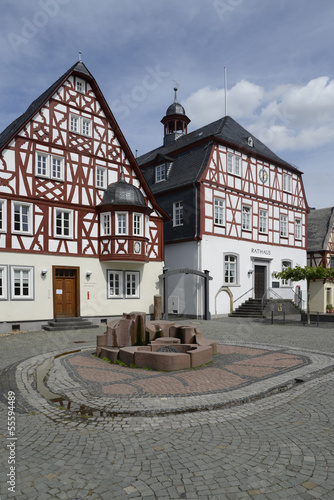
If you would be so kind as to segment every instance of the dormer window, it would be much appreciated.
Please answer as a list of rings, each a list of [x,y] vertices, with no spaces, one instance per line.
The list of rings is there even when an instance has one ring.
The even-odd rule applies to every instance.
[[[166,180],[166,164],[162,164],[155,167],[155,182],[157,183]]]
[[[248,146],[252,147],[254,146],[254,142],[252,137],[250,137],[252,136],[248,137]]]

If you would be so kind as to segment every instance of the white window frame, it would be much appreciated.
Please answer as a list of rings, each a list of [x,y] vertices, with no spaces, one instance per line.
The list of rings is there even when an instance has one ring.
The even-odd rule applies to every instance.
[[[92,136],[92,120],[85,117],[81,117],[81,133],[83,136],[90,137]],[[88,126],[87,132],[85,129],[87,124]]]
[[[109,212],[105,212],[107,213],[101,213],[100,216],[100,235],[103,236],[110,236],[111,234],[111,224],[112,222],[111,217],[111,213]]]
[[[41,177],[48,178],[50,177],[49,162],[49,154],[43,152],[37,151],[36,154],[36,159],[35,172],[36,176]],[[44,161],[45,173],[39,171],[39,165],[40,159],[43,159]]]
[[[251,222],[252,214],[252,207],[248,205],[242,205],[242,230],[247,231],[251,231],[252,229],[252,220]]]
[[[54,210],[54,237],[56,238],[67,239],[73,239],[73,210],[63,209],[55,207]],[[61,214],[68,215],[68,234],[65,234],[65,217],[61,217],[61,234],[57,234],[57,213]]]
[[[34,296],[34,268],[25,266],[11,266],[11,300],[33,300]],[[15,275],[18,271],[20,274],[20,294],[18,295],[15,294]],[[23,273],[27,274],[28,280],[28,294],[22,294],[23,288],[23,280],[24,279]]]
[[[113,269],[107,269],[107,295],[108,299],[131,299],[140,297],[140,271],[117,270]],[[128,294],[128,282],[129,278],[131,281],[130,285],[132,290]],[[111,277],[113,281],[113,287],[111,287]],[[117,283],[114,281],[117,280]]]
[[[131,233],[135,236],[143,236],[144,233],[143,214],[134,212],[133,215],[133,233]]]
[[[264,209],[259,209],[259,233],[262,234],[268,234],[268,211]]]
[[[296,218],[295,221],[295,239],[297,240],[301,240],[302,238],[302,220],[300,218]]]
[[[80,133],[80,116],[73,113],[70,113],[69,124],[69,128],[70,132],[76,133]],[[74,128],[73,129],[73,124],[76,123],[76,127]]]
[[[64,181],[64,157],[58,155],[46,153],[37,150],[36,154],[35,171],[35,176],[45,178],[50,178],[57,181]],[[38,162],[39,164],[39,157],[45,158],[45,173],[40,172]],[[54,166],[53,164],[54,160],[61,163],[56,167],[59,171],[59,175],[54,175]]]
[[[30,235],[33,233],[32,228],[32,204],[28,203],[24,203],[15,201],[16,202],[12,201],[12,233],[15,234],[23,234]],[[21,212],[19,224],[20,222],[20,229],[15,229],[15,223],[16,225],[15,216],[15,209],[16,207],[27,208],[27,222],[23,222],[23,217]],[[28,225],[27,230],[22,230],[22,225],[26,223]]]
[[[166,180],[166,165],[165,163],[155,167],[155,183],[158,183],[163,181]]]
[[[128,216],[128,212],[127,212],[121,211],[123,212],[116,212],[115,215],[115,233],[116,235],[125,236],[129,234]],[[125,226],[123,222],[122,222],[120,227],[120,223],[121,219],[125,221]],[[119,230],[122,229],[121,231]]]
[[[5,233],[7,229],[7,200],[3,199],[0,199],[0,233]]]
[[[107,169],[104,167],[100,166],[96,166],[95,173],[95,185],[97,189],[106,189],[107,185]]]
[[[215,197],[214,200],[214,224],[220,226],[224,226],[225,224],[225,201],[223,198]]]
[[[125,271],[124,273],[125,277],[124,282],[124,288],[125,298],[139,298],[139,271]],[[131,280],[131,284],[130,282],[131,289],[132,291],[134,287],[134,293],[128,293],[128,282],[130,278]]]
[[[241,175],[241,156],[238,155],[234,153],[228,152],[227,155],[227,172],[229,173],[240,177]]]
[[[225,253],[224,256],[224,285],[233,286],[237,286],[239,285],[238,281],[238,275],[239,257],[237,254],[231,253]],[[233,275],[232,270],[234,266],[234,282],[233,279],[231,281],[231,276]],[[233,259],[235,260],[231,260],[231,258]]]
[[[0,291],[0,300],[7,300],[8,298],[8,266],[4,265],[0,265],[0,284],[1,282]]]
[[[85,93],[86,89],[86,84],[85,80],[82,79],[78,77],[76,77],[75,84],[75,88],[77,92],[81,93]],[[81,85],[81,89],[80,87]]]
[[[78,115],[74,113],[70,113],[69,124],[69,130],[70,132],[75,133],[82,135],[86,137],[92,137],[92,120],[86,117],[83,117]],[[84,123],[88,124],[88,129],[89,130],[85,131]],[[74,122],[71,120],[75,120],[76,126],[74,130],[73,126]]]
[[[107,295],[108,299],[115,299],[122,298],[124,297],[123,288],[123,271],[117,270],[107,270]],[[110,281],[111,276],[113,276],[114,283],[113,284],[113,288],[111,288]],[[116,275],[119,277],[117,279],[118,281],[117,287],[116,287],[115,280]],[[118,293],[115,293],[115,288],[118,288],[117,289]]]
[[[285,214],[281,214],[280,217],[280,237],[284,238],[288,238],[288,216]]]
[[[181,199],[180,201],[174,202],[173,205],[173,227],[182,226],[183,224],[183,202]]]
[[[56,155],[50,155],[50,175],[51,179],[58,181],[64,181],[64,158],[60,156]],[[59,162],[59,163],[60,164],[55,166],[57,172],[55,176],[54,171],[54,161]],[[58,173],[58,169],[59,171],[59,176]]]
[[[287,269],[290,267],[292,268],[292,261],[288,259],[284,259],[283,261],[282,259],[281,267],[282,271],[286,270]],[[290,287],[291,285],[291,281],[289,280],[282,279],[281,282],[282,287]]]
[[[292,192],[292,177],[291,175],[287,173],[283,173],[283,191],[290,193]]]

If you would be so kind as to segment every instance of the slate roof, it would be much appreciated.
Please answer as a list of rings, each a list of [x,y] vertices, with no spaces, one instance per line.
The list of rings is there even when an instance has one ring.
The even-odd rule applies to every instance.
[[[172,167],[173,174],[170,175],[168,179],[159,185],[152,185],[152,172],[148,172],[146,168],[142,169],[146,179],[154,193],[167,190],[174,187],[174,183],[180,186],[199,180],[205,168],[214,141],[219,141],[243,151],[251,155],[260,157],[266,161],[275,163],[280,165],[287,169],[301,174],[301,172],[291,165],[280,158],[266,146],[249,132],[228,115],[218,120],[181,137],[174,142],[155,149],[137,158],[137,163],[141,168],[149,165],[162,163],[165,155],[176,158]],[[248,145],[248,138],[253,137],[253,147]],[[178,179],[174,179],[176,170]]]
[[[308,216],[308,251],[311,252],[322,251],[327,249],[329,240],[334,223],[334,207],[322,208],[324,209],[311,210]]]
[[[81,61],[76,63],[53,84],[32,103],[23,114],[16,119],[9,125],[6,128],[0,135],[0,150],[10,141],[12,137],[22,129],[25,125],[38,111],[43,104],[50,98],[66,79],[73,71],[80,73],[93,80],[93,77],[84,64]]]

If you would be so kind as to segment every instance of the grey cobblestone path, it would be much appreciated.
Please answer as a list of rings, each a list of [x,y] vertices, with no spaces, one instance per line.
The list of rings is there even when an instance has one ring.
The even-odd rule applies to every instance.
[[[38,407],[32,390],[29,406],[24,407],[24,399],[16,417],[16,493],[8,493],[6,481],[8,452],[7,411],[5,400],[0,399],[1,439],[3,448],[1,456],[1,500],[9,498],[26,499],[127,499],[135,498],[156,499],[305,499],[334,499],[334,373],[330,372],[299,385],[289,391],[242,405],[223,409],[147,417],[125,416],[86,418],[66,421],[60,408],[48,415],[49,405]],[[196,322],[203,330],[207,338],[217,338],[219,342],[289,347],[322,359],[322,354],[334,353],[334,327],[303,327],[297,324],[274,325],[258,322],[241,322],[225,319],[220,321]],[[75,342],[94,343],[96,331],[69,332],[60,335],[38,332],[0,337],[2,368],[54,351],[68,351],[86,347]],[[16,383],[19,363],[16,370],[7,369],[1,383],[2,391]],[[32,363],[26,361],[27,371]]]

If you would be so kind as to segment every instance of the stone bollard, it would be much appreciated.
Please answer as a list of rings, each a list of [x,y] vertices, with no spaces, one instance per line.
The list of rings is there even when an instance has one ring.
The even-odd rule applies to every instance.
[[[159,295],[155,295],[154,298],[154,320],[160,320],[162,316],[162,297]]]

